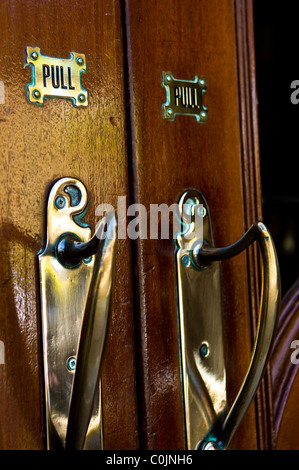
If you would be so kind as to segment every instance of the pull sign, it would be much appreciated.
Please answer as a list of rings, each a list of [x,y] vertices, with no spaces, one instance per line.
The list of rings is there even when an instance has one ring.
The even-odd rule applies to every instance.
[[[39,47],[26,47],[27,54],[25,66],[32,65],[32,82],[27,85],[27,97],[30,102],[38,104],[43,104],[45,97],[58,97],[71,99],[75,107],[87,106],[88,102],[88,94],[86,90],[81,87],[81,73],[86,71],[86,66],[85,55],[72,52],[69,59],[63,59],[45,56],[41,54]]]
[[[208,118],[208,110],[203,103],[203,96],[205,93],[207,88],[206,81],[204,78],[195,77],[194,81],[180,80],[174,78],[171,72],[162,72],[162,85],[166,91],[166,102],[162,105],[163,115],[164,119],[171,121],[175,120],[176,115],[182,115],[195,116],[197,122],[207,122]]]

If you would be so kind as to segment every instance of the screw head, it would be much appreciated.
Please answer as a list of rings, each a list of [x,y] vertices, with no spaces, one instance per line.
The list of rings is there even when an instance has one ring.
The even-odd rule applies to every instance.
[[[170,82],[172,78],[171,77],[170,75],[166,75],[165,78],[166,81],[169,82]]]
[[[84,59],[81,57],[77,57],[76,60],[77,64],[81,66],[84,64]]]
[[[32,94],[35,99],[39,99],[41,96],[41,94],[39,90],[35,89],[36,90],[33,90]]]
[[[198,216],[202,218],[204,218],[206,214],[206,208],[201,205],[200,205],[197,210]]]
[[[30,55],[30,56],[33,60],[37,60],[38,56],[38,53],[35,51],[33,51]]]
[[[62,196],[58,196],[56,199],[55,204],[58,209],[62,209],[65,206],[66,202],[65,198]]]
[[[202,111],[200,114],[200,115],[202,119],[206,119],[207,117],[207,116],[206,112]]]
[[[189,255],[185,254],[184,254],[181,259],[182,263],[185,267],[188,267],[190,264],[190,259]]]
[[[172,108],[170,108],[167,110],[167,114],[170,116],[174,115],[173,114],[173,112]]]
[[[208,356],[210,351],[209,352],[209,347],[207,343],[203,343],[200,348],[200,355],[203,359],[204,358]]]
[[[204,79],[200,79],[199,82],[199,83],[201,86],[205,86],[206,84],[205,80]]]
[[[84,103],[86,100],[86,98],[84,94],[79,94],[78,96],[78,100],[80,103]]]
[[[76,365],[76,356],[70,356],[67,361],[67,366],[68,370],[72,372],[75,371]]]

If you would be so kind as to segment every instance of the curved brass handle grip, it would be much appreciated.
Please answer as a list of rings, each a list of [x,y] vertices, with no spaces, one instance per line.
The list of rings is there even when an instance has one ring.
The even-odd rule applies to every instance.
[[[225,248],[214,248],[203,246],[199,249],[193,252],[193,258],[195,263],[200,267],[214,261],[224,260],[235,256],[240,253],[255,241],[258,241],[262,255],[263,265],[263,280],[260,309],[257,332],[250,363],[247,373],[239,392],[229,412],[226,417],[221,430],[221,435],[216,435],[215,438],[209,440],[201,447],[204,449],[226,449],[229,445],[233,436],[249,406],[255,394],[260,382],[267,364],[276,330],[280,306],[280,275],[277,257],[273,241],[269,232],[263,223],[259,222],[250,228],[244,236],[237,243]]]
[[[94,398],[99,379],[111,305],[115,256],[116,234],[117,221],[114,213],[109,213],[100,223],[96,233],[89,242],[81,242],[73,241],[70,236],[60,240],[60,245],[57,251],[59,256],[64,262],[75,263],[88,257],[96,252],[96,257],[86,303],[79,343],[71,400],[67,429],[65,449],[70,450],[74,449],[79,450],[83,449],[85,438],[91,417]],[[101,230],[106,224],[105,239],[98,238]]]

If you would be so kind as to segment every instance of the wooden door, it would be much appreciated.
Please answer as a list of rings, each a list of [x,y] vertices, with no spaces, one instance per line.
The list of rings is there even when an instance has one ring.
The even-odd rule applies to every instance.
[[[88,1],[67,2],[5,1],[0,5],[1,29],[1,79],[4,84],[4,102],[1,106],[1,303],[1,339],[5,346],[5,365],[1,366],[1,412],[0,448],[44,448],[44,438],[40,319],[36,254],[45,244],[45,221],[47,193],[55,180],[65,176],[76,177],[84,183],[90,195],[89,216],[91,225],[95,226],[95,208],[104,201],[116,207],[118,195],[127,196],[129,191],[128,180],[128,163],[126,145],[123,58],[123,37],[120,2]],[[132,304],[131,253],[129,239],[118,243],[115,294],[110,333],[103,375],[104,419],[110,425],[105,434],[105,447],[129,448],[136,449],[138,440],[135,384],[135,361]],[[67,59],[72,51],[86,54],[87,71],[82,78],[82,84],[89,93],[89,102],[86,108],[74,107],[69,99],[48,99],[40,106],[27,102],[26,85],[32,81],[30,66],[24,68],[26,46],[39,46],[44,55]]]
[[[186,188],[195,188],[201,191],[209,202],[214,223],[215,246],[225,246],[240,238],[246,228],[261,218],[261,203],[256,130],[256,102],[254,77],[253,28],[250,2],[211,2],[173,1],[170,6],[167,2],[126,1],[125,6],[127,33],[127,62],[130,105],[130,152],[132,164],[133,198],[147,206],[152,202],[170,204],[176,201]],[[135,282],[138,287],[138,321],[139,341],[137,345],[140,357],[139,372],[141,380],[139,393],[142,397],[142,439],[145,448],[182,448],[185,444],[179,358],[175,264],[172,246],[160,240],[143,240],[135,244],[134,253],[136,263]],[[258,277],[255,254],[251,252],[223,265],[223,280],[227,359],[230,400],[235,397],[249,362],[251,342],[258,306]],[[171,71],[175,77],[192,80],[197,73],[207,78],[208,86],[205,102],[209,110],[209,123],[199,125],[194,118],[178,116],[174,122],[163,121],[158,104],[165,102],[165,91],[158,86],[162,70]],[[256,448],[267,444],[271,431],[265,421],[263,398],[259,396],[259,405],[253,403],[233,444],[238,448]],[[265,383],[266,395],[269,383]]]
[[[44,402],[36,255],[45,242],[44,228],[47,192],[54,181],[62,176],[74,176],[84,182],[90,194],[89,222],[95,227],[95,207],[102,202],[117,206],[117,196],[127,196],[127,204],[139,202],[149,209],[149,204],[174,203],[187,188],[197,188],[207,197],[212,214],[215,244],[219,246],[229,245],[241,237],[251,224],[262,218],[257,125],[252,9],[250,0],[201,1],[85,0],[78,2],[46,1],[4,0],[0,6],[0,29],[1,33],[0,78],[4,88],[0,110],[1,147],[1,290],[0,337],[5,347],[5,364],[0,365],[0,448],[42,449],[45,444],[43,413]],[[138,239],[132,242],[128,238],[118,243],[113,309],[102,374],[103,394],[104,449],[184,449],[186,445],[180,364],[175,267],[173,240]],[[255,248],[222,265],[227,373],[230,404],[235,397],[248,367],[258,311],[260,282],[258,253]],[[85,54],[87,67],[81,81],[89,94],[88,107],[76,108],[66,99],[46,99],[42,107],[28,102],[25,85],[31,81],[31,68],[24,68],[26,46],[37,46],[48,56],[67,58],[72,51]],[[209,111],[209,123],[199,124],[193,116],[179,116],[171,123],[162,118],[162,105],[165,100],[165,90],[161,86],[162,71],[171,71],[175,77],[191,81],[197,74],[207,77],[208,89],[204,99]],[[252,404],[232,443],[232,449],[272,448],[271,377],[268,369],[256,399]]]

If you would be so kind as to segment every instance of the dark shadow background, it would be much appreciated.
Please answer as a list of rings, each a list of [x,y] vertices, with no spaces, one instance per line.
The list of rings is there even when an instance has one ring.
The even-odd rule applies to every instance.
[[[281,272],[282,286],[283,295],[299,277],[299,105],[291,104],[291,83],[295,80],[299,80],[299,1],[294,0],[290,1],[278,2],[267,0],[253,0],[254,12],[257,84],[259,107],[259,129],[263,202],[264,221],[272,235],[276,246]]]

